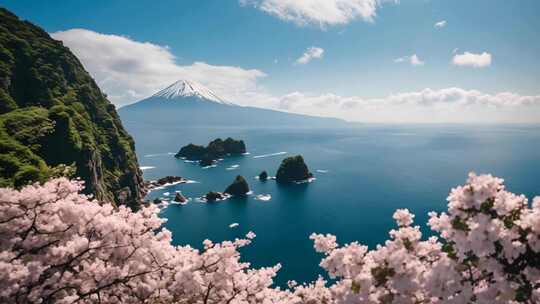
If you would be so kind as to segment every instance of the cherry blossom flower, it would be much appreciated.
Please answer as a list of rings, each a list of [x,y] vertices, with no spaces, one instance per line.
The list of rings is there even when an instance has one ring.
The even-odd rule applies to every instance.
[[[540,197],[534,198],[530,206],[526,197],[506,191],[502,179],[491,176],[471,173],[465,185],[452,189],[448,197],[448,211],[440,214],[430,211],[428,225],[437,235],[423,240],[419,226],[412,226],[414,217],[407,209],[398,209],[393,216],[398,227],[390,231],[388,240],[372,250],[358,242],[338,246],[336,235],[311,234],[315,250],[323,255],[320,265],[332,279],[331,283],[320,277],[314,282],[299,283],[291,280],[286,289],[274,287],[273,280],[282,265],[254,269],[242,260],[238,249],[254,242],[255,233],[250,232],[243,238],[217,243],[205,239],[202,251],[186,246],[172,246],[172,233],[161,227],[165,220],[158,217],[159,209],[151,204],[137,212],[100,203],[80,193],[83,186],[80,181],[70,181],[64,178],[54,179],[42,185],[35,184],[19,190],[4,188],[0,190],[0,303],[226,303],[237,304],[260,303],[267,304],[412,303],[540,303]]]

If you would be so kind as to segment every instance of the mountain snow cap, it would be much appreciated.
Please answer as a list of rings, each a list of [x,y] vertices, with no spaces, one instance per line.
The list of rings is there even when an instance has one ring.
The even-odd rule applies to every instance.
[[[187,80],[179,80],[153,95],[152,97],[160,97],[168,99],[174,99],[180,97],[196,97],[202,99],[204,99],[222,104],[233,105],[231,103],[218,96],[208,88],[201,84],[193,81]]]

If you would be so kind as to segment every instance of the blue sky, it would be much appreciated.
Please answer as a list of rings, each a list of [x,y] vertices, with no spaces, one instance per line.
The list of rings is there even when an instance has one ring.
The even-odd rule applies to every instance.
[[[514,98],[531,97],[526,101],[538,107],[540,90],[540,17],[540,1],[534,0],[511,1],[507,0],[402,0],[398,2],[373,0],[327,0],[353,4],[376,3],[371,19],[356,15],[336,24],[332,23],[332,12],[326,13],[323,7],[315,12],[302,10],[302,0],[250,0],[192,1],[182,0],[141,1],[51,1],[1,0],[0,4],[20,16],[41,26],[51,33],[63,32],[72,29],[82,29],[101,34],[120,36],[141,44],[146,42],[165,48],[173,57],[174,64],[188,67],[199,61],[213,67],[233,67],[248,71],[259,71],[261,75],[251,75],[249,92],[244,97],[223,92],[225,84],[214,85],[211,76],[207,79],[197,70],[199,81],[229,98],[236,98],[246,105],[250,97],[265,100],[261,105],[317,115],[343,116],[334,109],[320,107],[322,96],[331,97],[325,104],[334,102],[339,97],[341,106],[347,102],[342,99],[380,100],[396,94],[420,92],[428,88],[436,92],[451,88],[457,88],[466,92],[475,91],[495,99],[499,93],[514,93]],[[134,92],[131,97],[121,97],[115,90],[138,90],[132,87],[112,86],[103,80],[111,67],[98,67],[74,48],[88,48],[86,44],[74,40],[74,34],[69,37],[58,35],[76,54],[117,104],[132,102],[151,91]],[[489,54],[491,63],[475,68],[467,60],[465,65],[452,64],[454,56],[466,53],[476,55]],[[295,62],[311,47],[323,50],[321,58],[314,58],[303,65]],[[501,121],[521,121],[512,108]],[[301,15],[305,24],[290,18],[291,12]],[[410,59],[414,54],[422,64],[412,65]],[[419,120],[425,111],[421,109],[413,115]],[[446,21],[444,27],[435,27],[436,22]],[[287,106],[288,97],[296,98]],[[523,121],[539,122],[532,117]],[[156,82],[155,87],[169,84]],[[295,109],[292,104],[304,104]],[[380,119],[393,121],[393,117]],[[441,122],[453,120],[440,118]]]

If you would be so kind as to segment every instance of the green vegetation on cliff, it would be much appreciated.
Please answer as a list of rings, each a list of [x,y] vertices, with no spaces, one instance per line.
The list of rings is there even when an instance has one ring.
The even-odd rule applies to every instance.
[[[100,200],[123,204],[136,208],[142,196],[142,179],[134,150],[134,142],[124,129],[114,107],[107,99],[75,56],[61,42],[53,40],[44,30],[28,22],[20,20],[8,11],[0,7],[0,93],[0,187],[19,187],[30,182],[43,181],[53,176],[71,174],[81,177],[85,181],[87,193],[93,193]],[[74,172],[64,165],[72,166]]]

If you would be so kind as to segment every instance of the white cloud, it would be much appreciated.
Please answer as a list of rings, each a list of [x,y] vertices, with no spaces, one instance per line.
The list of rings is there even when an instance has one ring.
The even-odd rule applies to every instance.
[[[329,26],[341,24],[346,24],[354,20],[359,19],[368,22],[373,22],[376,12],[381,2],[385,2],[390,0],[239,0],[239,3],[244,6],[248,5],[253,6],[271,15],[283,20],[295,23],[300,26],[311,25],[318,25],[322,28]]]
[[[430,122],[437,123],[445,122],[460,123],[540,123],[540,95],[530,96],[525,96],[509,92],[505,92],[494,94],[488,94],[475,90],[466,90],[459,88],[451,88],[435,90],[429,88],[416,92],[409,92],[394,94],[381,98],[362,98],[357,96],[345,97],[333,94],[311,95],[299,92],[294,92],[283,96],[278,99],[278,107],[283,110],[306,114],[339,117],[353,121],[406,123]]]
[[[468,52],[464,52],[463,54],[457,54],[453,57],[452,64],[460,66],[469,66],[477,68],[481,68],[490,66],[492,61],[492,57],[490,53],[484,52],[481,54],[476,54]]]
[[[175,57],[170,51],[168,47],[145,42],[138,42],[123,36],[113,35],[107,35],[83,29],[73,29],[65,31],[53,33],[52,37],[61,41],[73,51],[108,96],[111,101],[119,106],[131,103],[147,97],[178,79],[188,79],[197,81],[207,86],[225,99],[241,102],[248,96],[259,94],[260,90],[257,86],[257,79],[267,76],[264,72],[254,69],[244,69],[240,67],[212,65],[204,62],[195,62],[185,65],[178,64]]]
[[[323,57],[324,53],[324,49],[317,47],[309,47],[303,54],[302,56],[298,58],[295,62],[297,64],[306,64],[310,62],[311,60],[315,59],[319,59]]]
[[[446,26],[447,22],[446,20],[441,20],[443,21],[436,22],[434,25],[435,28],[442,28]]]
[[[81,29],[54,33],[54,38],[62,40],[73,51],[115,104],[122,105],[144,98],[174,81],[181,78],[186,78],[201,82],[228,100],[242,104],[270,108],[298,113],[325,116],[338,117],[354,121],[395,123],[400,122],[461,122],[474,123],[529,122],[540,123],[540,95],[526,96],[509,92],[489,94],[474,90],[451,88],[437,90],[427,89],[415,92],[398,93],[379,98],[365,98],[358,96],[342,96],[334,94],[310,94],[303,92],[294,92],[281,96],[270,95],[258,82],[266,75],[258,70],[251,70],[230,66],[217,66],[202,62],[195,62],[188,65],[179,65],[168,48],[150,43],[138,42],[122,36],[105,35]],[[403,60],[412,63],[411,55]]]
[[[425,64],[425,62],[421,60],[420,59],[416,54],[414,54],[410,56],[405,56],[394,59],[394,62],[397,63],[409,62],[412,66],[421,66]]]

